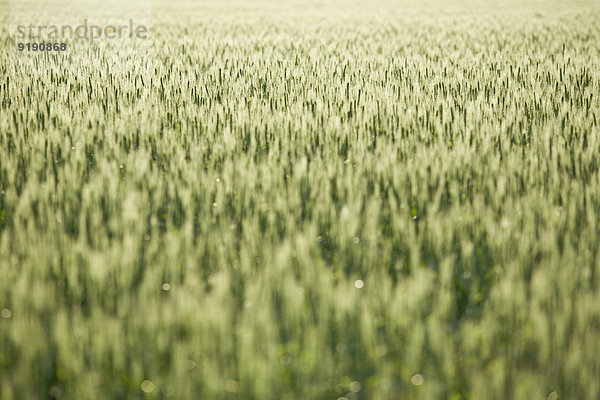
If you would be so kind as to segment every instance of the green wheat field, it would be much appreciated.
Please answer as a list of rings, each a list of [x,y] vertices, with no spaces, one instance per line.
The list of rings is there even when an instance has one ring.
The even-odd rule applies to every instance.
[[[393,2],[388,0],[283,2],[265,0],[206,2],[156,0],[152,4],[152,26],[146,40],[69,40],[66,52],[19,52],[9,32],[9,5],[1,5],[0,70],[0,400],[40,399],[372,400],[600,399],[600,1],[466,1]]]

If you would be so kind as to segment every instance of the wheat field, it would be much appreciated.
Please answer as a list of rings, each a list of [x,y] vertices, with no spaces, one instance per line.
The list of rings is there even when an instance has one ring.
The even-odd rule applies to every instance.
[[[600,389],[600,2],[492,2],[487,0],[413,3],[385,1],[237,2],[152,1],[151,27],[147,40],[71,40],[65,52],[19,52],[9,33],[9,5],[3,5],[0,59],[0,399],[342,399],[599,399]]]

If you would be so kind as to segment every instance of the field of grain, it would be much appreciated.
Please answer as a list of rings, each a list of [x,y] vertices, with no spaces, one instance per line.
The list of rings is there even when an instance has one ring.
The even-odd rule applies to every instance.
[[[66,53],[19,53],[9,35],[7,5],[3,5],[0,45],[0,399],[249,399],[262,400],[453,399],[599,399],[600,391],[600,2],[532,2],[452,1],[419,3],[386,1],[236,2],[159,1],[152,2],[152,28],[147,40],[70,41]]]

